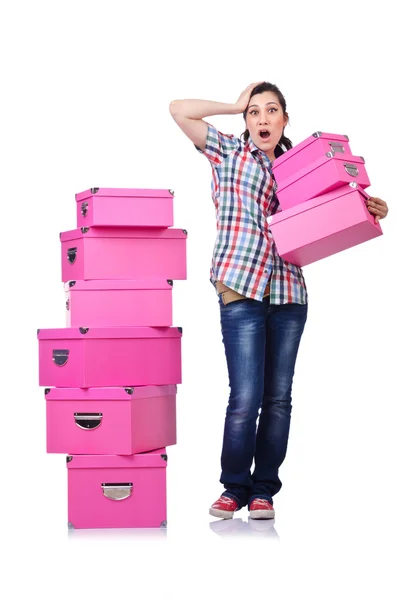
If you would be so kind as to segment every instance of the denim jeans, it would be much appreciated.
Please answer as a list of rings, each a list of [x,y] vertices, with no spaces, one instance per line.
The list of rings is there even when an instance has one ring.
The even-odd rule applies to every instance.
[[[229,376],[230,395],[226,413],[221,461],[221,481],[225,488],[223,495],[234,498],[238,503],[240,508],[248,504],[255,498],[263,498],[273,503],[272,498],[282,487],[278,473],[286,455],[292,407],[291,400],[292,383],[299,345],[306,321],[308,306],[297,304],[270,305],[268,297],[261,301],[249,299],[240,300],[224,305],[220,294],[219,299],[222,334]],[[251,474],[252,461],[256,464]]]

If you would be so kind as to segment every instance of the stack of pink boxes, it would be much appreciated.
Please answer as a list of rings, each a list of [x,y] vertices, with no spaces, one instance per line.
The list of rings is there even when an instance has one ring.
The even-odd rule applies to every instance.
[[[62,261],[62,280],[65,284],[67,328],[39,330],[39,386],[51,386],[45,390],[47,411],[47,453],[67,453],[68,481],[68,522],[72,528],[166,527],[166,446],[176,444],[176,385],[181,382],[181,328],[172,327],[172,281],[186,279],[186,230],[173,229],[173,192],[166,190],[93,188],[76,195],[78,229],[61,233]]]
[[[300,266],[304,266],[383,234],[381,228],[367,208],[366,201],[369,197],[365,190],[370,184],[363,157],[352,155],[349,144],[349,139],[346,135],[330,134],[317,132],[278,158],[273,163],[273,171],[277,184],[277,195],[280,205],[281,211],[267,219],[279,253],[287,261]]]

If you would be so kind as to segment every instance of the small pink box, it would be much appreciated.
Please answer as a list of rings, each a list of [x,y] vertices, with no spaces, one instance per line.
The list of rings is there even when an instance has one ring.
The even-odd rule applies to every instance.
[[[148,279],[146,280],[108,280],[70,281],[65,284],[66,302],[66,326],[71,327],[77,327],[83,324],[89,327],[124,326],[172,326],[172,280],[164,280]]]
[[[95,328],[80,327],[76,328],[46,329],[38,330],[39,348],[39,386],[69,387],[74,388],[133,386],[181,384],[181,344],[182,328],[123,327]]]
[[[282,210],[287,210],[310,199],[318,196],[353,182],[364,189],[370,185],[369,179],[364,165],[365,161],[362,157],[352,156],[343,156],[343,154],[329,152],[300,170],[294,173],[289,177],[279,182],[276,175],[275,176],[277,183],[277,196]]]
[[[136,528],[167,527],[166,484],[167,455],[164,447],[152,452],[128,456],[106,455],[75,455],[67,457],[68,483],[68,525],[70,529],[111,528]]]
[[[173,227],[173,191],[162,189],[132,189],[110,188],[92,188],[75,195],[77,206],[77,227],[91,226],[144,227]]]
[[[47,453],[84,454],[110,454],[127,455],[149,451],[159,448],[176,444],[176,384],[166,386],[149,386],[130,388],[49,388],[45,390],[46,403]]]
[[[294,173],[304,168],[311,163],[317,160],[323,156],[328,152],[338,153],[347,156],[352,154],[350,149],[348,136],[344,135],[325,133],[318,131],[295,146],[273,161],[272,170],[276,179],[280,184]]]
[[[60,233],[62,252],[62,281],[77,280],[106,279],[124,279],[131,280],[136,279],[159,278],[181,280],[186,279],[186,243],[187,231],[179,229],[139,228],[119,228],[115,227],[105,228],[86,227]]]
[[[370,196],[356,184],[351,183],[321,196],[314,198],[288,210],[282,211],[272,216],[267,219],[279,254],[282,258],[291,263],[302,267],[374,238],[383,234],[379,223],[375,223],[375,217],[368,210],[365,200]]]

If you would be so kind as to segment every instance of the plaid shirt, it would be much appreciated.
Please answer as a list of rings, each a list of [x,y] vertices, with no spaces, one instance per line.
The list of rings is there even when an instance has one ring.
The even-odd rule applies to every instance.
[[[212,283],[219,281],[246,297],[262,301],[267,283],[271,276],[270,293],[270,303],[278,305],[289,303],[307,304],[307,292],[305,282],[301,268],[284,260],[279,256],[266,218],[281,210],[276,195],[276,183],[271,171],[271,163],[266,154],[254,145],[251,138],[245,143],[234,136],[220,133],[213,126],[209,124],[205,150],[197,149],[209,159],[212,167],[212,196],[216,211],[217,227],[217,236],[214,249],[210,274]]]

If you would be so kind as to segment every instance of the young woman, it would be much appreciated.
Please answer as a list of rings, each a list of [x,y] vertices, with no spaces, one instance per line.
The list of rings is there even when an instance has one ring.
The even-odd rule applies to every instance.
[[[197,100],[174,100],[170,105],[171,115],[182,130],[212,165],[212,196],[216,211],[217,234],[212,261],[211,278],[219,297],[221,327],[229,376],[230,395],[226,413],[221,461],[221,482],[226,490],[210,508],[211,516],[231,519],[236,511],[248,504],[251,519],[274,518],[273,496],[282,488],[278,473],[286,454],[290,426],[292,381],[298,351],[307,316],[308,296],[301,268],[285,261],[279,256],[266,218],[279,210],[275,182],[271,171],[272,161],[293,145],[283,132],[288,122],[285,99],[277,86],[264,82],[248,86],[234,104]],[[247,127],[242,140],[234,136],[222,134],[202,119],[212,115],[242,113]],[[385,217],[388,211],[386,203],[378,198],[371,198],[367,207],[378,219]]]

